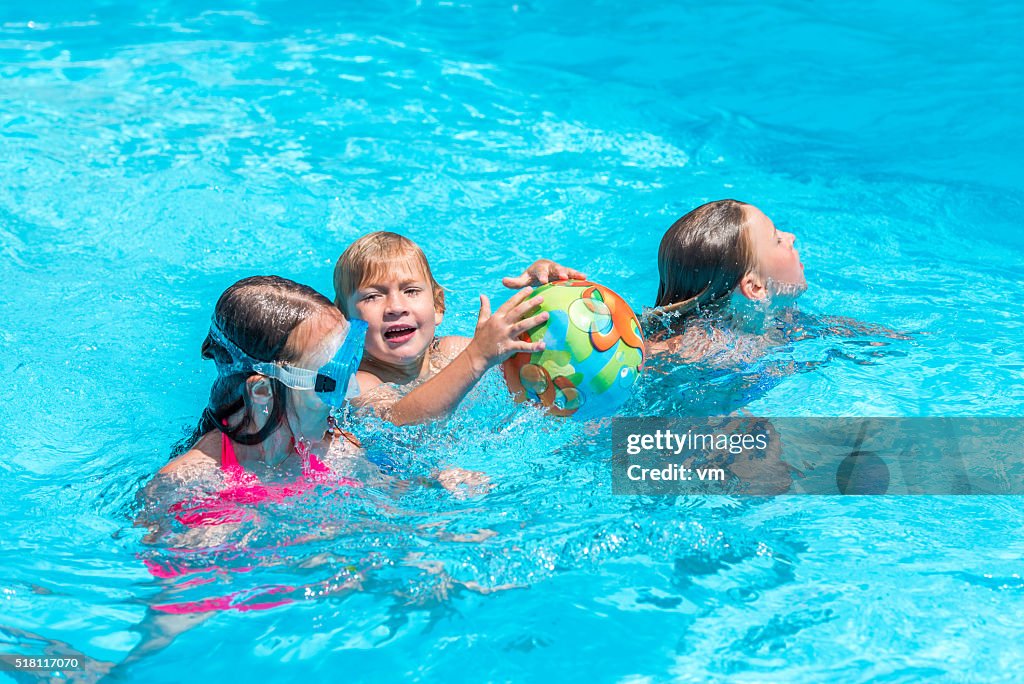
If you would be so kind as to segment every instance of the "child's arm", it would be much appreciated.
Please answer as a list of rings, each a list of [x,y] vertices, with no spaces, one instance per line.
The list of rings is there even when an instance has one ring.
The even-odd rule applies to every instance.
[[[515,277],[505,277],[502,281],[503,285],[512,289],[516,289],[531,285],[541,285],[560,280],[574,279],[585,280],[586,276],[581,272],[547,259],[539,259],[531,265],[521,274]]]
[[[498,364],[518,352],[536,352],[544,349],[543,341],[532,343],[519,339],[522,333],[545,322],[549,316],[546,312],[524,319],[527,312],[542,302],[543,296],[528,298],[533,289],[527,288],[517,293],[491,315],[488,297],[481,295],[481,303],[476,333],[462,352],[449,364],[435,375],[411,391],[390,407],[390,420],[397,425],[422,423],[446,416],[455,408],[470,389],[490,367]]]

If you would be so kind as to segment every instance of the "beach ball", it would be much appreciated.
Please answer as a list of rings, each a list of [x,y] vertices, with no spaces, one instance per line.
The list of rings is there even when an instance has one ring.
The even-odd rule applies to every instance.
[[[545,323],[523,334],[521,339],[533,342],[543,339],[547,348],[542,352],[516,354],[502,364],[507,384],[517,400],[539,402],[555,415],[588,418],[611,414],[626,401],[639,374],[645,351],[645,344],[638,319],[627,303],[610,289],[589,281],[567,280],[540,286],[532,294],[544,296],[543,302],[526,315],[531,316],[546,310],[550,317]]]

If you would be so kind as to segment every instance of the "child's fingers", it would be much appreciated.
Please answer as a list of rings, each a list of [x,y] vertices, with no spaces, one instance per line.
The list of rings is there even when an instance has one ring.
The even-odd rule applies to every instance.
[[[528,267],[523,273],[515,277],[506,277],[502,279],[502,284],[509,288],[520,288],[531,284],[542,285],[563,280],[574,279],[586,279],[585,274],[577,270],[559,264],[548,259],[539,259]]]
[[[570,268],[567,266],[558,266],[558,273],[564,280],[583,281],[587,281],[587,275],[582,270],[578,270],[574,268]]]
[[[525,332],[545,323],[549,318],[548,312],[542,312],[534,316],[524,319],[513,325],[510,331],[511,335],[516,337]]]
[[[522,318],[527,312],[540,305],[543,301],[543,295],[538,295],[521,303],[506,313],[506,320],[516,321]]]
[[[542,285],[550,282],[552,278],[552,267],[557,265],[548,260],[540,260],[534,264],[532,271],[536,282]]]
[[[496,313],[504,314],[520,305],[533,291],[533,287],[527,287],[522,289],[511,297],[498,309]]]
[[[491,317],[491,311],[488,297],[482,293],[480,296],[480,307],[478,315],[478,321],[483,321]]]
[[[506,287],[512,289],[519,289],[529,284],[531,278],[527,270],[515,277],[506,277],[502,279],[502,284]]]

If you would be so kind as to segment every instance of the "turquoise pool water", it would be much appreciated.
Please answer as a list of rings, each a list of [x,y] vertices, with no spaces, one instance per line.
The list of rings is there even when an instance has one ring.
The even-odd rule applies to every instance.
[[[331,267],[345,245],[370,229],[398,230],[421,242],[449,295],[445,331],[471,333],[478,292],[504,297],[497,280],[543,255],[576,265],[639,308],[655,299],[657,241],[676,217],[707,200],[730,196],[755,203],[798,238],[811,287],[800,303],[805,313],[851,317],[914,333],[908,342],[822,335],[778,348],[763,363],[719,376],[683,368],[677,385],[647,390],[627,411],[662,415],[742,404],[759,415],[1020,415],[1024,392],[1022,186],[1023,10],[1015,3],[728,3],[418,2],[331,7],[327,2],[195,2],[3,4],[0,8],[0,367],[4,376],[0,559],[0,642],[7,653],[80,652],[99,661],[120,662],[138,641],[153,603],[231,595],[242,607],[285,594],[289,603],[263,610],[224,610],[126,669],[125,677],[158,682],[232,677],[477,680],[699,681],[727,676],[743,681],[978,679],[1011,681],[1024,653],[1017,616],[1024,608],[1022,508],[1017,497],[825,497],[644,499],[612,496],[605,428],[558,422],[513,404],[491,377],[446,427],[398,434],[361,426],[375,454],[412,476],[443,464],[486,470],[497,488],[485,497],[460,501],[435,490],[330,492],[276,511],[216,549],[184,555],[146,544],[133,524],[136,494],[203,407],[214,370],[197,354],[217,295],[243,275],[274,272],[331,292]],[[152,577],[142,560],[200,567],[197,585]]]

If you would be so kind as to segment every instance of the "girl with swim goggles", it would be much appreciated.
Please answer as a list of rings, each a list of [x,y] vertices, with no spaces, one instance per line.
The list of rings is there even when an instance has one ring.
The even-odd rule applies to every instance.
[[[227,289],[217,302],[210,330],[202,346],[202,357],[215,361],[217,372],[206,409],[192,435],[177,446],[175,456],[141,492],[146,504],[136,523],[151,529],[144,542],[171,542],[172,553],[146,554],[145,564],[153,576],[170,582],[170,588],[153,599],[140,630],[144,638],[118,667],[124,668],[168,644],[176,635],[221,610],[250,610],[278,606],[317,591],[338,590],[335,583],[311,587],[276,584],[252,590],[216,592],[205,586],[201,597],[181,594],[183,576],[209,570],[209,557],[199,551],[209,547],[244,554],[247,541],[231,537],[236,529],[263,516],[262,503],[284,502],[320,487],[358,487],[360,483],[334,473],[321,458],[348,447],[359,454],[358,441],[332,424],[331,408],[341,406],[356,392],[353,376],[361,358],[366,323],[346,320],[330,301],[309,287],[276,276],[244,278]],[[229,585],[233,565],[218,569]],[[167,527],[168,513],[187,529]],[[189,495],[181,500],[183,483],[189,483]]]
[[[338,430],[331,417],[332,408],[340,407],[359,391],[353,377],[361,359],[366,327],[362,321],[347,321],[325,297],[308,287],[273,275],[245,278],[229,288],[218,301],[210,330],[202,348],[203,357],[214,360],[218,371],[208,404],[192,436],[176,449],[178,455],[160,471],[163,475],[186,472],[220,470],[234,483],[243,472],[269,476],[298,471],[300,460],[303,475],[327,470],[320,459],[338,438],[357,446],[356,439]]]

